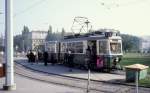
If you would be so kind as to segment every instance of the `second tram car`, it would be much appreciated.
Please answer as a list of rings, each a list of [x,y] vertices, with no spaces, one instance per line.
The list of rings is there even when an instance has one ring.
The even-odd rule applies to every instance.
[[[73,59],[72,64],[76,66],[88,68],[90,64],[90,68],[93,69],[103,70],[107,72],[109,72],[113,69],[117,69],[117,67],[118,67],[123,54],[122,51],[122,40],[119,34],[119,32],[103,32],[97,31],[97,32],[85,34],[85,35],[67,36],[64,40],[56,41],[52,41],[46,42],[45,46],[45,50],[48,51],[51,57],[50,58],[54,57],[55,61],[55,62],[65,64],[67,65],[66,57],[69,51],[72,56]],[[91,56],[87,56],[87,53],[88,49],[90,51],[90,55]],[[88,64],[87,57],[89,57],[88,59],[90,59],[90,63],[89,62]]]

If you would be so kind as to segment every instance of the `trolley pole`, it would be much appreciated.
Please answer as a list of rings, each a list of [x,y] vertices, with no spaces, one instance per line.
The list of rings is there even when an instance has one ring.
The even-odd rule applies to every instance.
[[[88,76],[87,89],[87,93],[91,92],[90,91],[90,69],[88,67]]]
[[[14,82],[14,70],[13,66],[14,68],[13,61],[13,0],[5,0],[5,31],[6,29],[5,34],[5,53],[6,69],[6,74],[5,83],[3,87],[4,90],[15,90],[16,88],[16,86]]]

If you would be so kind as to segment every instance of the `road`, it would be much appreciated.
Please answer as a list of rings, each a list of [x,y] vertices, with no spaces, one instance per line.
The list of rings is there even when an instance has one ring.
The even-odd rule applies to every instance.
[[[31,78],[25,77],[21,75],[15,74],[15,82],[17,86],[17,89],[13,91],[6,91],[2,90],[2,88],[5,83],[5,78],[0,78],[0,93],[85,93],[86,90],[78,88],[69,87],[67,86],[61,85],[50,83],[48,83],[37,80]],[[2,59],[1,56],[0,59]]]
[[[17,89],[14,91],[6,91],[0,90],[0,93],[85,93],[85,90],[84,90],[77,88],[70,87],[59,85],[52,84],[43,82],[28,78],[18,75],[15,75],[15,81],[17,85]],[[4,78],[2,79],[0,79],[0,89],[2,89],[2,85],[4,84]]]
[[[15,72],[18,74],[22,75],[26,77],[33,78],[37,80],[44,81],[42,82],[47,82],[57,84],[73,87],[84,89],[86,90],[87,82],[87,80],[74,78],[59,76],[51,74],[43,73],[39,73],[41,72],[31,70],[24,67],[22,65],[16,64],[15,67],[16,68]],[[120,85],[114,84],[109,84],[101,82],[99,82],[91,81],[90,85],[90,89],[93,91],[100,93],[120,93],[124,92],[123,93],[130,90],[131,89],[127,86]]]

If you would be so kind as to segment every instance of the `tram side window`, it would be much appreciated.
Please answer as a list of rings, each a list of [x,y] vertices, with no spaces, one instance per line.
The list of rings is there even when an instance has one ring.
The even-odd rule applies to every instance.
[[[105,41],[99,41],[99,53],[102,54],[106,54],[108,49],[107,42]]]
[[[50,47],[48,46],[46,46],[46,50],[49,51],[50,51]]]
[[[66,53],[67,52],[66,49],[67,51],[66,43],[62,43],[61,46],[61,51],[62,53]]]
[[[112,53],[121,53],[121,44],[119,43],[110,43],[111,54]]]
[[[59,50],[59,43],[56,43],[56,52],[60,51]]]
[[[50,44],[46,44],[46,48],[48,52],[49,51],[50,53],[51,49]]]
[[[74,53],[74,44],[72,43],[67,43],[67,50],[71,51],[71,53]]]
[[[83,53],[83,42],[70,42],[72,43],[67,43],[67,49],[71,51],[71,53]]]
[[[75,46],[75,53],[83,53],[83,42],[77,42]]]
[[[55,53],[55,44],[50,44],[50,51],[51,53]]]
[[[75,53],[75,47],[76,43],[74,42],[71,43],[71,48],[70,48],[72,53]]]

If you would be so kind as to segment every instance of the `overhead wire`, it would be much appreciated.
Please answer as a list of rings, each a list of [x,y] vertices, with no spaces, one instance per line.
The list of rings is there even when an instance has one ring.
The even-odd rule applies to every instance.
[[[113,2],[109,3],[111,2],[107,3],[109,2],[106,2],[106,0],[99,0],[102,6],[103,6],[108,9],[116,8],[120,7],[124,7],[138,4],[142,3],[146,3],[146,2],[150,1],[150,0],[130,0],[129,2],[119,3],[119,0],[113,0]]]
[[[135,0],[136,1],[132,1],[125,3],[119,4],[121,5],[118,4],[119,7],[124,7],[128,6],[135,5],[148,2],[149,1],[150,1],[150,0]]]
[[[14,18],[15,17],[24,13],[38,6],[47,1],[48,0],[40,0],[34,3],[30,6],[23,10],[19,12],[14,14]]]
[[[34,3],[30,6],[23,10],[19,12],[14,14],[13,16],[15,19],[15,17],[20,15],[38,6],[39,5],[40,5],[48,0],[40,0]],[[0,15],[4,14],[6,13],[1,12],[1,9],[0,11]],[[4,25],[4,23],[2,22],[0,22],[0,25]]]

